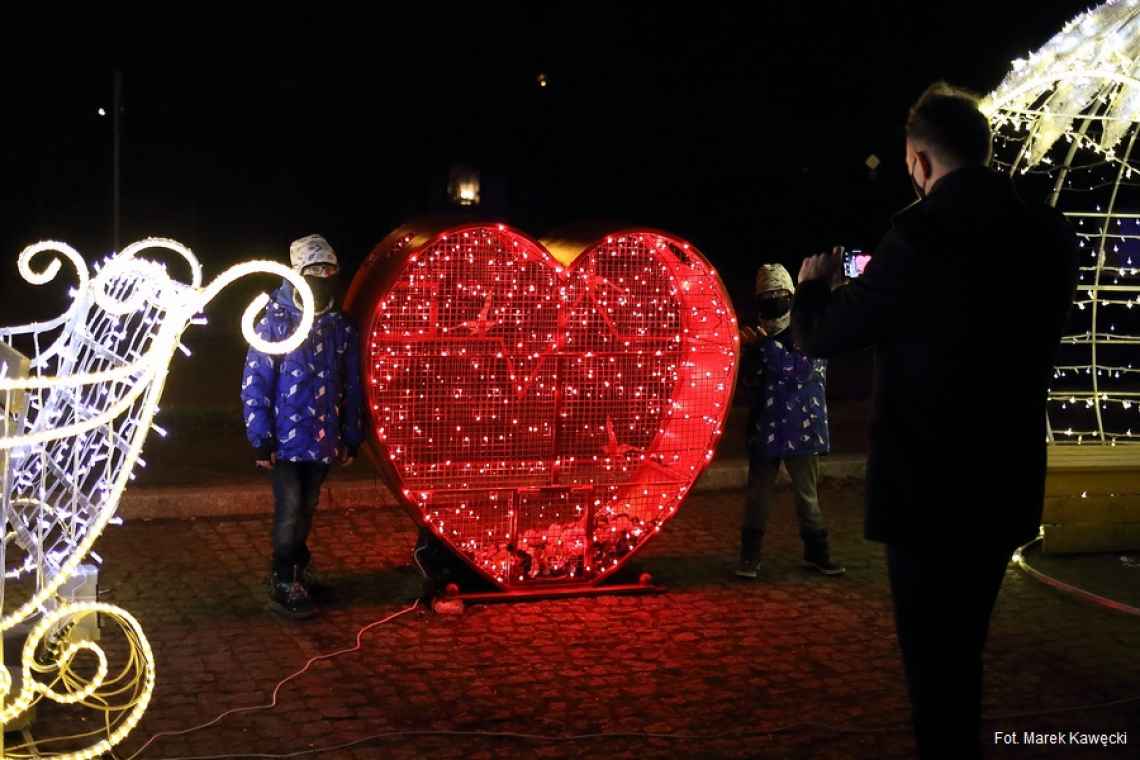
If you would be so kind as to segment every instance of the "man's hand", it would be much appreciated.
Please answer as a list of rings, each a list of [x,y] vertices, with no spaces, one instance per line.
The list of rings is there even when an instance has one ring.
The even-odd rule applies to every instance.
[[[761,326],[743,326],[740,330],[741,343],[745,346],[751,345],[759,342],[762,338],[767,336],[767,332]]]
[[[832,248],[831,253],[822,253],[805,259],[800,268],[797,280],[799,285],[809,281],[821,279],[827,281],[834,287],[842,281],[842,267],[843,247],[837,246]]]
[[[275,453],[270,453],[267,459],[256,459],[256,465],[259,469],[272,470],[276,463],[277,458]]]

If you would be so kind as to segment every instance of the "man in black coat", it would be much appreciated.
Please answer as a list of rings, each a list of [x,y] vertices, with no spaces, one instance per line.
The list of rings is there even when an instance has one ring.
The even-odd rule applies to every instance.
[[[1021,201],[1008,177],[988,170],[991,140],[988,122],[972,97],[940,83],[930,88],[911,109],[906,126],[906,163],[919,200],[897,214],[862,277],[840,284],[841,251],[808,258],[801,269],[793,311],[793,331],[805,354],[821,358],[873,346],[875,370],[866,489],[866,538],[886,543],[888,571],[920,756],[978,758],[983,650],[993,606],[1012,552],[1038,534],[1043,505],[1046,458],[1046,399],[1054,361],[1073,298],[1077,269],[1076,239],[1070,227],[1055,210]]]

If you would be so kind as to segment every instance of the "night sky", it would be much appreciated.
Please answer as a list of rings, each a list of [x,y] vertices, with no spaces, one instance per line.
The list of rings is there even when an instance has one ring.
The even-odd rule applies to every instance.
[[[467,162],[483,174],[484,213],[538,236],[569,223],[595,219],[659,226],[692,240],[718,265],[735,294],[762,260],[793,262],[832,243],[871,248],[889,223],[889,214],[913,198],[903,167],[901,126],[907,107],[930,81],[941,78],[985,92],[997,84],[1014,58],[1040,45],[1085,3],[991,2],[754,3],[751,10],[711,3],[611,5],[561,4],[419,4],[416,12],[308,10],[243,17],[197,12],[142,20],[69,19],[78,40],[53,49],[31,39],[32,53],[6,52],[2,198],[3,293],[14,292],[15,256],[23,245],[48,236],[72,242],[90,258],[111,248],[111,135],[111,82],[115,66],[123,72],[122,239],[163,234],[186,242],[204,259],[208,274],[239,258],[285,255],[289,240],[316,231],[328,236],[350,269],[397,223],[440,207],[450,165]],[[884,161],[875,178],[863,164],[873,152]],[[2,322],[19,320],[6,298]]]

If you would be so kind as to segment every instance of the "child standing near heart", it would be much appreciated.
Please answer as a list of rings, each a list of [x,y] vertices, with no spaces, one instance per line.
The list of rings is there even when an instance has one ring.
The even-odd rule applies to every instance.
[[[291,267],[304,277],[314,296],[316,315],[308,335],[298,348],[283,356],[267,355],[252,347],[247,354],[241,389],[244,421],[257,466],[271,472],[275,506],[272,533],[273,556],[268,599],[271,610],[292,618],[307,618],[318,612],[312,598],[322,587],[311,567],[307,542],[323,482],[332,464],[351,465],[363,440],[363,396],[361,387],[358,336],[348,319],[335,307],[334,284],[339,268],[335,252],[323,236],[311,235],[293,242],[290,247]],[[259,336],[276,342],[293,333],[302,316],[300,297],[288,281],[276,291],[256,329]]]
[[[742,356],[741,363],[742,384],[750,392],[751,402],[746,441],[750,459],[742,529],[740,561],[736,575],[754,580],[758,574],[761,546],[774,496],[774,485],[781,461],[790,477],[804,550],[804,565],[827,575],[841,575],[846,569],[831,559],[828,536],[818,502],[819,455],[829,452],[830,446],[826,400],[826,360],[814,360],[797,351],[791,342],[790,317],[794,283],[786,268],[778,264],[763,264],[757,273],[755,290],[760,325],[741,329]]]

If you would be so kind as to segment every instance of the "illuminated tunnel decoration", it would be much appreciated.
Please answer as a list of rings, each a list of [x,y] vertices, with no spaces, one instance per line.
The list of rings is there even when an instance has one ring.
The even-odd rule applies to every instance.
[[[642,229],[616,233],[561,261],[533,240],[504,225],[475,224],[428,235],[398,231],[378,246],[356,277],[348,301],[366,336],[364,371],[372,441],[385,478],[417,521],[431,528],[474,567],[505,590],[550,583],[584,585],[597,582],[617,569],[675,514],[696,478],[710,461],[732,399],[740,340],[735,315],[717,272],[693,246],[666,233]]]
[[[1079,236],[1080,268],[1073,310],[1062,343],[1049,394],[1047,433],[1049,442],[1060,445],[1140,445],[1140,225],[1140,205],[1136,187],[1138,125],[1140,121],[1140,4],[1133,0],[1111,0],[1079,14],[1035,52],[1013,62],[1009,73],[980,106],[990,118],[994,134],[994,167],[1017,178],[1026,198],[1043,197],[1066,214]]]

